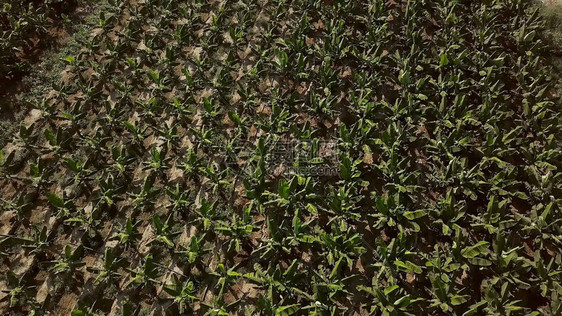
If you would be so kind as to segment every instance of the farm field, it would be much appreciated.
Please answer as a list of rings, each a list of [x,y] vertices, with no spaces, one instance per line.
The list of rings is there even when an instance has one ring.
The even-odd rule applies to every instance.
[[[527,0],[191,0],[1,0],[0,15],[0,315],[562,315],[562,136],[561,105],[562,11],[558,3]]]

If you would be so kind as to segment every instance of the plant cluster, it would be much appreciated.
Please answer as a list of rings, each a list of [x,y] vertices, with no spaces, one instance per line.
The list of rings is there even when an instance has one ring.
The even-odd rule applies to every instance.
[[[0,308],[15,313],[61,312],[68,302],[73,315],[165,313],[170,314],[239,315],[556,315],[562,313],[562,230],[561,221],[562,165],[560,108],[552,89],[547,47],[541,38],[543,24],[534,1],[528,0],[295,0],[241,1],[109,0],[79,54],[64,58],[67,65],[59,83],[34,104],[19,131],[0,153],[1,228],[0,257],[8,274]],[[271,149],[286,141],[331,142],[337,144],[337,175],[312,175],[284,171],[283,163],[271,160]]]
[[[0,79],[4,79],[18,77],[27,72],[30,66],[28,61],[35,56],[40,48],[45,42],[50,35],[51,29],[56,27],[59,22],[72,7],[76,4],[76,0],[3,0],[0,4]]]

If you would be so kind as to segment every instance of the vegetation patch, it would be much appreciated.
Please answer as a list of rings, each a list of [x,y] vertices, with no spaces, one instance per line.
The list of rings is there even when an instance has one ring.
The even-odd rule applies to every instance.
[[[108,0],[88,20],[81,34],[57,58],[51,74],[35,78],[41,86],[21,99],[27,105],[21,117],[9,120],[18,132],[0,142],[0,270],[0,310],[7,314],[156,315],[560,315],[562,258],[561,251],[562,146],[560,108],[552,56],[553,44],[545,29],[557,20],[540,13],[545,9],[532,0],[491,1],[439,0],[353,1],[297,0],[241,1]],[[5,8],[7,19],[21,14]],[[33,8],[45,8],[50,4],[36,2]]]

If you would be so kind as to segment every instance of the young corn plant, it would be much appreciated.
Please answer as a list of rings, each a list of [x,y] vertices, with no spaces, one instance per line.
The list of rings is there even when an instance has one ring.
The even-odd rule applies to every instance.
[[[154,262],[153,256],[149,254],[144,258],[144,262],[135,269],[131,269],[127,268],[125,269],[130,275],[129,281],[125,285],[126,288],[137,288],[145,286],[150,286],[155,283],[159,283],[156,279],[159,272],[157,267]]]
[[[197,296],[197,290],[195,287],[194,282],[190,280],[185,281],[181,282],[175,274],[172,277],[172,284],[168,285],[163,288],[165,292],[169,294],[173,303],[178,309],[180,314],[185,314],[188,310],[192,310],[193,303],[199,300]]]
[[[156,237],[155,237],[154,241],[162,243],[168,247],[173,249],[174,245],[173,241],[173,236],[179,233],[173,233],[169,231],[170,229],[169,222],[170,224],[170,218],[169,216],[165,223],[161,220],[159,216],[155,214],[152,218],[152,225],[155,232]]]
[[[81,259],[83,252],[83,246],[79,246],[73,250],[71,246],[67,245],[64,249],[63,257],[57,260],[50,261],[50,264],[52,264],[51,270],[55,275],[60,274],[64,274],[71,273],[75,272],[78,268],[83,266],[84,264]]]

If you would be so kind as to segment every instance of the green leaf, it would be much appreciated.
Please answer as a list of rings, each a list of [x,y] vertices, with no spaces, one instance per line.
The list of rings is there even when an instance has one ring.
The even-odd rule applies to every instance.
[[[67,158],[64,162],[64,165],[70,170],[75,173],[77,173],[80,171],[78,167],[78,163],[71,158]]]
[[[277,316],[287,316],[296,313],[300,308],[301,307],[297,304],[293,304],[293,305],[282,306],[282,307],[277,308],[276,312],[275,312]]]
[[[127,121],[123,122],[123,123],[131,133],[136,133],[137,131],[137,130],[134,124],[133,124],[130,122]]]
[[[157,239],[163,242],[168,246],[171,248],[175,247],[174,246],[174,243],[166,236],[158,236]]]
[[[49,142],[50,145],[54,146],[56,143],[56,139],[55,135],[50,129],[46,129],[44,132],[44,134],[46,138]]]
[[[281,180],[278,185],[278,188],[279,196],[284,199],[288,199],[290,195],[290,187],[286,180]]]
[[[489,247],[489,243],[485,241],[480,241],[475,245],[468,247],[464,248],[461,252],[461,255],[465,258],[473,258],[485,252]]]
[[[443,53],[442,55],[441,53],[440,63],[440,67],[443,67],[448,65],[449,64],[449,60],[448,59],[447,54]]]
[[[540,216],[545,221],[549,219],[549,215],[554,205],[554,202],[551,202],[546,206],[544,210]]]
[[[423,101],[427,100],[428,98],[426,95],[422,94],[417,94],[417,96],[416,94],[417,98]]]
[[[478,311],[478,309],[487,303],[486,300],[482,300],[479,302],[474,304],[469,307],[469,310],[462,314],[462,316],[470,316],[475,315]]]
[[[156,231],[158,234],[163,233],[164,224],[162,222],[159,216],[155,214],[152,218],[153,224],[156,229]]]
[[[376,204],[377,208],[380,212],[384,214],[388,214],[388,208],[385,202],[385,199],[381,196],[377,196],[376,199]]]
[[[422,268],[419,266],[409,261],[403,262],[399,260],[396,260],[395,263],[398,269],[404,271],[417,274],[422,273]]]
[[[384,295],[388,296],[391,293],[398,289],[400,287],[397,285],[393,285],[388,287],[384,289]]]
[[[147,76],[154,82],[158,84],[159,82],[160,78],[159,74],[158,74],[152,70],[148,70],[147,72]]]
[[[339,259],[334,266],[334,267],[329,277],[331,279],[333,279],[338,273],[340,269],[343,258],[344,257],[340,257]]]
[[[451,304],[455,306],[463,304],[468,301],[468,299],[471,297],[467,295],[453,295],[451,298]]]
[[[427,215],[427,212],[423,210],[418,210],[414,211],[407,211],[403,213],[404,217],[405,217],[410,220],[412,220],[423,217],[423,216]]]
[[[228,114],[229,118],[237,125],[239,126],[242,125],[242,121],[237,113],[230,111]]]
[[[64,208],[65,206],[63,199],[59,196],[55,194],[51,193],[47,193],[47,197],[49,201],[54,207],[59,208]]]
[[[471,264],[479,266],[489,266],[493,263],[491,261],[486,259],[480,258],[470,258],[468,259],[467,259]]]
[[[405,295],[394,302],[393,305],[400,308],[404,308],[410,305],[411,303],[411,299],[410,295]]]
[[[434,290],[435,294],[440,301],[442,302],[446,302],[447,300],[447,287],[438,274],[437,276],[436,276],[432,279],[432,283]]]

